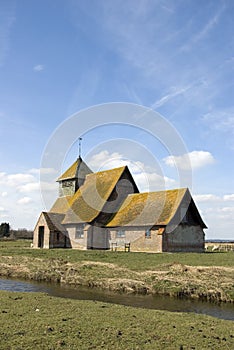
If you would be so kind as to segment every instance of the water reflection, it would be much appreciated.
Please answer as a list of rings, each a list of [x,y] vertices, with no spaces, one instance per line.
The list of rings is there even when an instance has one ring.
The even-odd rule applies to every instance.
[[[103,291],[96,289],[85,288],[83,287],[76,288],[69,286],[65,286],[57,284],[42,283],[36,282],[28,282],[16,280],[4,279],[0,279],[0,289],[3,290],[23,292],[45,292],[52,296],[84,300],[92,300],[137,307],[150,309],[165,310],[173,312],[191,312],[209,315],[217,318],[229,320],[234,320],[234,305],[226,303],[216,304],[194,300],[170,298],[170,297],[146,295],[136,295],[120,294]]]

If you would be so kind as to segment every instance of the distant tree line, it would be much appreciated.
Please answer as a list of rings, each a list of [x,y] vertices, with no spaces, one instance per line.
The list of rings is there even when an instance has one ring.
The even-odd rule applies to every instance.
[[[29,230],[28,230],[25,228],[20,228],[16,230],[11,229],[9,223],[1,223],[0,226],[0,238],[19,239],[32,239],[33,237],[33,231]]]

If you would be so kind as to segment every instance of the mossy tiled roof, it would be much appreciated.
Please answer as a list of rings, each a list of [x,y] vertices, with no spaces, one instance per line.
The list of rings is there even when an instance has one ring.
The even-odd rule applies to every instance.
[[[187,190],[186,187],[182,189],[168,190],[164,191],[130,194],[125,200],[117,213],[113,218],[107,225],[108,227],[129,226],[146,226],[161,225],[163,226],[168,224],[174,216]]]
[[[72,223],[87,222],[92,222],[98,215],[102,210],[106,202],[109,198],[115,187],[118,181],[126,169],[124,165],[123,167],[103,171],[87,175],[84,183],[77,191],[69,202],[70,206],[63,221],[64,224]]]
[[[54,213],[65,214],[70,207],[70,205],[73,195],[69,196],[58,197],[52,207],[49,212],[52,213]]]
[[[90,169],[82,159],[80,156],[58,179],[57,181],[59,182],[68,179],[73,179],[77,177],[80,178],[85,178],[86,175],[93,172]]]

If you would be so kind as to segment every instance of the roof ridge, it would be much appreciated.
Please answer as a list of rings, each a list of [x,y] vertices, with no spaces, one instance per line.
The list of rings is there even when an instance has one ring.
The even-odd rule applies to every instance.
[[[103,173],[110,172],[111,172],[122,169],[123,170],[129,167],[126,165],[125,166],[113,168],[112,169],[108,169],[95,172],[88,174],[87,173],[87,177],[92,176]]]
[[[119,169],[123,170],[120,172],[124,172],[125,169],[128,169],[128,167],[129,166],[125,165],[124,166],[116,168],[103,170],[94,172],[86,175],[86,178],[97,175],[101,175],[103,173],[112,172],[117,170],[121,170]]]
[[[177,188],[173,189],[162,190],[156,191],[148,191],[136,193],[132,193],[127,196],[144,195],[149,194],[160,193],[164,192],[177,191],[186,191],[190,189],[187,188]]]

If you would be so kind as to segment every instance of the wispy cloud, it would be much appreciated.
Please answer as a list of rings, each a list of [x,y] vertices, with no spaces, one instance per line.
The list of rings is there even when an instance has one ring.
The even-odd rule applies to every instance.
[[[230,131],[234,133],[234,108],[229,108],[231,109],[221,109],[223,110],[214,109],[202,117],[202,121],[208,124],[210,128],[214,130],[215,129],[221,131],[226,131],[230,132]]]
[[[43,71],[45,68],[45,66],[41,64],[37,64],[39,65],[35,65],[33,68],[34,71],[37,72]]]
[[[192,88],[193,84],[190,84],[190,85],[183,87],[172,87],[170,92],[152,104],[151,108],[158,108],[162,106],[169,101],[174,98],[185,93],[187,91]]]
[[[234,107],[230,107],[232,108],[225,108],[221,109],[213,108],[201,118],[202,123],[206,126],[207,130],[207,134],[216,139],[217,141],[217,138],[222,139],[223,145],[225,145],[229,150],[233,151],[234,149]]]
[[[15,11],[12,5],[13,4],[9,2],[5,2],[5,4],[0,4],[4,6],[3,7],[0,12],[0,65],[1,67],[4,63],[10,46],[10,36],[11,30],[15,20]]]
[[[218,10],[205,24],[200,30],[200,31],[195,34],[190,40],[187,44],[183,45],[181,48],[182,51],[187,51],[191,49],[197,43],[205,38],[209,33],[218,23],[221,16],[221,15],[225,9],[225,6],[223,6],[218,9]]]

